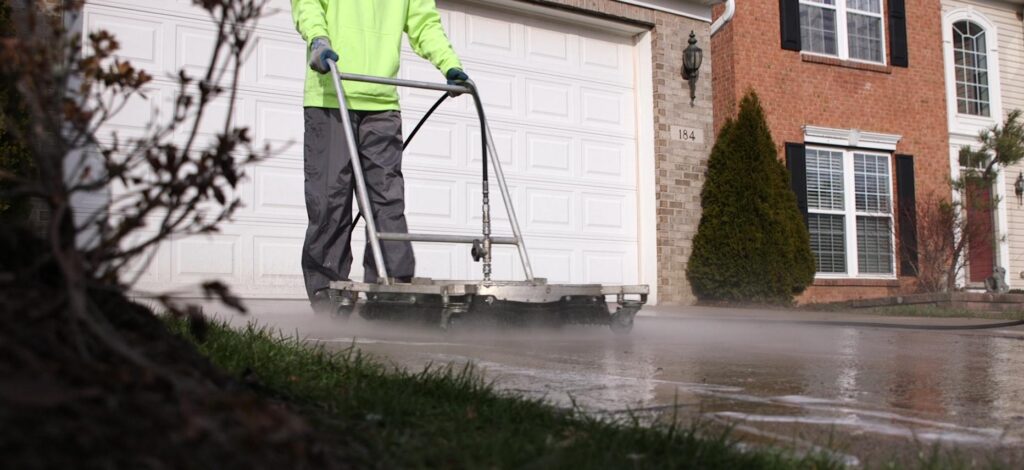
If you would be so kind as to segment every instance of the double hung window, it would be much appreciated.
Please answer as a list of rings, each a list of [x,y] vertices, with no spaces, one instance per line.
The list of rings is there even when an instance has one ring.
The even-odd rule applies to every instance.
[[[884,25],[882,7],[882,0],[800,0],[800,12],[801,49],[809,52],[849,59],[878,63],[885,63],[884,40]]]
[[[806,147],[806,180],[808,212],[808,229],[819,275],[839,275],[845,277],[894,276],[894,253],[890,155],[857,151]]]

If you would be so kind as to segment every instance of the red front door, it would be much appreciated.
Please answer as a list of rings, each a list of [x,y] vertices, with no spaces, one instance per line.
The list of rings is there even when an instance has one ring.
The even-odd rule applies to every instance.
[[[966,197],[965,204],[967,216],[968,254],[968,283],[981,283],[992,274],[994,266],[994,231],[992,195],[991,186],[980,180],[968,180],[966,187]]]

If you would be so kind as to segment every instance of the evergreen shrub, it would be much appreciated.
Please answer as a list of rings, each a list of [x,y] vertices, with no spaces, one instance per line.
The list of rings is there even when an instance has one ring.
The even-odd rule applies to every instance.
[[[815,265],[809,242],[809,235],[790,183],[788,171],[780,161],[757,95],[751,91],[742,99],[738,116],[725,124],[719,133],[708,162],[708,169],[701,195],[702,213],[687,270],[687,277],[697,298],[703,302],[717,302],[791,304],[795,295],[801,293],[813,280]]]
[[[28,125],[28,117],[21,102],[21,98],[16,89],[14,78],[0,73],[0,171],[22,178],[31,178],[34,173],[33,157],[29,150],[17,137],[15,131],[17,125],[24,130]],[[24,220],[28,217],[29,207],[28,199],[22,198],[15,199],[0,195],[0,221]],[[0,4],[0,39],[14,35],[10,7],[6,1]],[[10,189],[11,184],[0,179],[0,192]]]

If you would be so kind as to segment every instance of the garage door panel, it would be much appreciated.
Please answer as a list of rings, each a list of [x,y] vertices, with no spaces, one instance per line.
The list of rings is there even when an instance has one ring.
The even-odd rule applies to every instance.
[[[509,173],[515,173],[519,167],[517,163],[520,149],[518,131],[500,124],[490,123],[492,141],[496,150],[503,169]],[[478,172],[481,171],[482,150],[479,124],[475,123],[468,124],[468,144],[466,150],[470,156],[468,168]]]
[[[476,230],[482,225],[482,185],[478,182],[468,182],[465,186],[466,190],[464,198],[466,211],[466,226],[471,227]],[[505,208],[501,193],[497,184],[490,184],[490,200],[491,204],[490,211],[493,229],[495,234],[502,234],[511,232],[508,213]],[[514,207],[520,207],[518,197],[521,192],[518,186],[510,184],[509,191],[513,201]]]
[[[174,70],[184,69],[190,76],[199,78],[204,75],[211,60],[216,43],[216,31],[204,27],[179,25],[175,29],[175,49],[176,53],[174,66]],[[225,63],[221,58],[221,64]]]
[[[556,66],[555,73],[563,77],[570,76],[576,80],[600,82],[632,88],[633,84],[632,65],[633,39],[575,27],[560,23],[511,13],[501,10],[482,10],[441,3],[442,8],[457,8],[464,11],[466,44],[457,44],[453,42],[468,70],[474,73],[482,64],[500,65],[509,69],[531,73]],[[506,22],[510,20],[515,23],[511,28],[504,27],[485,33],[478,33],[471,28],[486,29],[486,25],[496,22]],[[449,32],[452,37],[461,36],[458,21]],[[507,44],[510,37],[514,44]]]
[[[576,67],[574,57],[578,38],[574,35],[562,32],[554,29],[534,26],[526,26],[525,31],[526,54],[528,61],[540,64],[555,65],[572,69]]]
[[[123,142],[125,138],[141,137],[149,126],[163,123],[161,117],[160,109],[166,109],[170,102],[167,98],[170,94],[165,87],[155,86],[147,86],[142,93],[133,95],[125,101],[120,111],[108,120],[104,129],[97,133],[101,139],[111,138],[111,134],[116,132],[119,139]]]
[[[628,262],[627,257],[627,253],[623,251],[583,251],[583,257],[585,277],[584,282],[588,283],[609,284],[622,284],[630,282],[624,274],[627,270]]]
[[[304,176],[301,170],[290,168],[282,168],[263,165],[250,170],[254,187],[255,197],[253,206],[254,214],[262,216],[283,216],[290,220],[300,221],[304,219],[305,209],[304,188]]]
[[[411,53],[403,54],[403,59],[399,74],[402,79],[435,83],[441,83],[445,81],[445,77],[430,63]],[[425,111],[439,99],[442,92],[435,90],[430,90],[408,87],[399,87],[398,90],[401,100],[402,109],[415,109]],[[467,111],[470,98],[447,99],[440,109],[461,114]]]
[[[239,264],[242,259],[242,237],[238,235],[226,234],[216,234],[191,237],[187,239],[176,240],[172,242],[172,271],[175,281],[194,282],[213,278],[228,279],[234,282],[243,281]]]
[[[303,281],[303,276],[300,262],[303,243],[303,236],[288,236],[290,237],[256,235],[253,240],[254,272],[254,283],[261,286],[290,286],[301,285]]]
[[[416,259],[416,276],[440,279],[466,279],[469,275],[467,271],[467,262],[470,258],[468,254],[469,248],[465,245],[449,245],[445,244],[414,242],[413,247]],[[365,238],[363,230],[358,230],[353,233],[352,244],[353,260],[350,278],[354,280],[362,280],[364,273],[363,263],[366,250]],[[479,266],[473,270],[479,272]]]
[[[549,175],[559,177],[566,177],[573,176],[576,172],[574,163],[577,159],[574,153],[575,146],[573,138],[562,135],[526,132],[527,173],[533,175]]]
[[[628,91],[583,87],[580,92],[581,114],[580,124],[593,128],[617,132],[632,132],[633,126],[633,101],[632,93]]]
[[[104,6],[131,12],[131,16],[135,17],[138,13],[158,15],[163,19],[179,18],[209,23],[210,19],[209,14],[191,0],[88,0],[89,7]],[[295,28],[291,16],[290,0],[270,0],[259,21],[259,28],[265,30],[275,30],[294,34]]]
[[[255,103],[255,110],[254,141],[257,146],[269,145],[273,152],[273,160],[292,160],[302,162],[303,155],[304,115],[300,100],[286,102],[257,99]]]
[[[426,167],[431,169],[442,168],[448,168],[455,169],[464,167],[464,159],[461,154],[462,148],[460,144],[463,126],[458,121],[434,117],[423,125],[403,154],[403,167],[408,168]],[[406,112],[403,115],[403,129],[406,140],[415,127],[419,118],[418,114],[410,120],[410,113]]]
[[[574,125],[573,106],[573,100],[574,94],[572,85],[557,83],[539,78],[531,78],[526,80],[526,117],[534,123],[546,121],[552,121],[563,124]]]
[[[255,53],[256,76],[255,83],[261,86],[272,87],[302,91],[307,67],[304,43],[297,37],[292,40],[285,40],[265,35],[259,35],[254,43]]]
[[[628,40],[617,38],[610,40],[603,38],[585,37],[580,40],[579,66],[581,73],[590,76],[597,76],[604,80],[618,82],[632,88],[632,44],[624,44]]]
[[[483,68],[473,69],[472,79],[476,85],[488,116],[514,116],[518,115],[516,96],[518,96],[518,82],[515,74],[504,71],[494,71]],[[465,97],[466,102],[470,105],[471,98]],[[475,117],[475,108],[471,108]]]
[[[405,177],[406,213],[411,227],[418,227],[426,225],[433,226],[441,225],[446,226],[458,226],[458,215],[454,197],[458,194],[459,183],[453,178],[430,177],[426,175],[409,176]]]
[[[473,10],[467,9],[467,13],[464,17],[465,30],[463,35],[465,55],[479,55],[514,59],[523,57],[523,26],[505,21],[500,16],[494,17],[483,14],[482,10]]]
[[[636,207],[635,192],[624,192],[618,194],[610,191],[602,194],[584,192],[581,196],[582,202],[582,232],[588,236],[598,236],[602,234],[607,234],[636,239],[636,222],[634,217],[630,217],[632,207]]]
[[[603,283],[614,284],[638,282],[638,265],[635,247],[609,241],[587,241],[583,243],[569,239],[542,237],[532,237],[527,239],[531,260],[535,276],[547,278],[552,282],[593,283]],[[566,275],[566,263],[571,263],[568,269],[568,279]],[[513,261],[518,265],[520,260],[516,257]]]
[[[575,267],[575,254],[572,250],[558,249],[542,249],[532,248],[530,252],[530,260],[535,276],[547,279],[551,283],[571,283],[578,279]]]
[[[416,276],[438,279],[454,279],[458,278],[455,268],[458,264],[458,257],[456,252],[457,246],[432,243],[415,243],[414,247],[417,269]],[[464,245],[460,246],[465,249]]]
[[[526,187],[527,208],[526,213],[526,231],[533,231],[573,232],[574,228],[574,202],[575,196],[572,191],[561,191],[552,189],[533,187]]]
[[[589,138],[584,138],[581,142],[582,166],[582,176],[590,181],[635,186],[635,146],[630,143],[608,140],[601,140]]]
[[[212,146],[216,144],[218,134],[222,132],[228,119],[231,103],[229,95],[223,95],[206,104],[202,116],[197,115],[197,105],[193,105],[188,116],[175,131],[175,141],[182,145],[187,143],[197,119],[199,119],[197,137],[195,142],[196,148],[203,148]],[[236,98],[234,105],[234,111],[231,115],[231,125],[251,129],[255,127],[251,117],[250,105],[254,107],[254,98],[240,93]],[[198,96],[193,96],[193,102],[198,103]]]
[[[162,280],[166,280],[165,272],[169,269],[169,257],[170,251],[168,246],[164,244],[157,247],[155,253],[149,249],[126,266],[126,277],[137,277],[139,285],[156,285]],[[127,241],[121,245],[123,249],[130,249],[139,245],[155,235],[155,231],[144,230],[136,232],[129,236]]]
[[[136,68],[144,70],[153,75],[165,72],[163,60],[164,42],[164,25],[158,21],[150,21],[146,19],[102,11],[104,12],[86,12],[84,19],[86,31],[93,31],[105,30],[112,34],[121,45],[115,56],[130,61]]]
[[[264,10],[265,16],[260,19],[260,25],[265,25],[269,27],[274,27],[289,31],[294,31],[295,26],[291,13],[291,0],[269,0]]]
[[[523,278],[522,270],[516,248],[506,245],[496,245],[492,247],[492,280],[518,280]],[[479,280],[483,279],[482,268],[482,262],[474,262],[471,256],[465,256],[463,265],[466,273],[466,278],[470,280]],[[462,249],[468,254],[469,250],[464,244]]]

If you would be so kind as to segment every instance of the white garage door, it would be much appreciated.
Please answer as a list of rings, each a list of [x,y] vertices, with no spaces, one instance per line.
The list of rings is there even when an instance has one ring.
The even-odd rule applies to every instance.
[[[557,282],[638,283],[637,147],[633,39],[575,25],[476,5],[438,2],[449,37],[469,73],[481,89],[497,147],[507,175],[536,275]],[[303,45],[291,25],[288,0],[275,0],[270,3],[283,11],[262,21],[254,49],[243,69],[237,123],[252,128],[257,141],[285,149],[248,172],[250,177],[240,191],[246,205],[218,235],[178,240],[163,246],[143,276],[140,287],[164,290],[211,278],[224,279],[245,297],[284,298],[303,296],[299,257],[305,224],[302,182],[302,82],[305,71]],[[479,129],[469,97],[448,101],[424,127],[406,153],[407,213],[412,231],[474,235],[480,232]],[[169,109],[175,90],[167,75],[182,66],[198,72],[208,59],[213,33],[209,24],[189,0],[96,0],[87,7],[86,29],[107,29],[122,39],[123,55],[158,77],[147,99],[133,103],[113,124],[120,134],[138,133],[159,109]],[[417,275],[439,278],[480,278],[480,265],[472,262],[467,246],[417,243]],[[406,133],[438,95],[437,91],[401,90]],[[431,65],[406,49],[401,77],[436,82],[443,78]],[[524,275],[513,247],[498,247],[494,257],[496,278],[519,279]],[[499,194],[492,197],[497,235],[511,234]],[[353,239],[356,259],[353,278],[361,278],[362,231]]]

